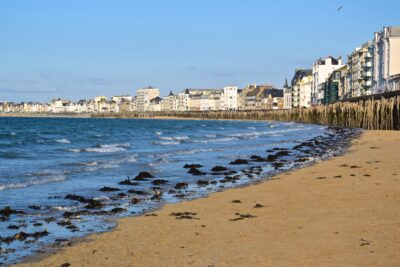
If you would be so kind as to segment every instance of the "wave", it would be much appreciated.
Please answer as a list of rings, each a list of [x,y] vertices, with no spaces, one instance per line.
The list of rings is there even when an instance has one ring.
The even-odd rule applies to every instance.
[[[38,185],[43,184],[57,182],[61,182],[65,180],[67,176],[63,175],[59,175],[61,176],[57,176],[40,179],[32,179],[28,181],[25,182],[15,183],[1,184],[0,187],[0,191],[8,189],[13,189],[22,188],[30,186]]]
[[[152,142],[152,144],[157,145],[179,145],[180,143],[180,141],[154,141],[156,142]]]
[[[61,143],[67,144],[71,143],[71,141],[67,139],[59,139],[55,140],[56,142]]]
[[[121,144],[101,144],[91,148],[83,148],[67,149],[67,151],[72,152],[78,153],[82,152],[101,153],[112,153],[117,152],[124,151],[131,145],[128,143],[123,143]]]
[[[221,138],[205,140],[193,140],[193,142],[198,143],[207,143],[222,142],[226,142],[238,140],[240,139],[233,137],[224,137],[226,138]]]
[[[172,141],[176,140],[180,141],[183,140],[187,140],[190,138],[187,136],[172,136],[170,137],[160,137],[161,140],[165,140]]]
[[[110,169],[117,168],[121,167],[117,164],[113,163],[102,163],[104,164],[100,164],[86,167],[83,169],[85,172],[95,172],[101,169]]]
[[[156,131],[155,134],[157,135],[161,135],[164,134],[160,131]]]

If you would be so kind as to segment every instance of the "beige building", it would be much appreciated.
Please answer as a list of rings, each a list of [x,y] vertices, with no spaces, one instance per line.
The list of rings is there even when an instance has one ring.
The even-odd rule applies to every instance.
[[[373,87],[374,93],[380,93],[388,91],[400,90],[400,26],[393,26],[389,27],[384,27],[382,31],[374,33],[374,60]]]
[[[264,85],[249,85],[240,92],[238,98],[238,110],[261,110],[284,109],[284,99],[283,90],[276,89],[271,85],[268,84]]]
[[[295,74],[291,81],[292,87],[292,108],[303,108],[311,106],[311,93],[313,81],[313,74],[311,69],[296,69]]]
[[[351,96],[356,97],[364,95],[369,95],[372,93],[373,59],[373,45],[372,41],[367,41],[369,42],[364,43],[361,47],[357,48],[348,56],[348,60],[347,65],[348,65],[351,78]]]
[[[155,99],[153,98],[159,97],[160,93],[158,88],[154,88],[150,86],[149,87],[138,89],[137,91],[136,104],[138,113],[139,112],[144,112],[149,111],[150,100]]]
[[[352,97],[351,84],[351,77],[350,70],[348,65],[344,65],[344,66],[336,70],[336,71],[340,72],[340,77],[338,81],[338,98],[341,99],[347,99]]]

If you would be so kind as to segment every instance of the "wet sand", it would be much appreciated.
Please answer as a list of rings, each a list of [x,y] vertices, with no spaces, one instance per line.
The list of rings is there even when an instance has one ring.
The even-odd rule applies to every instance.
[[[351,146],[345,154],[292,172],[280,174],[269,181],[250,186],[212,194],[207,198],[167,205],[161,209],[145,216],[121,219],[115,231],[90,236],[85,241],[73,245],[37,261],[28,263],[23,266],[70,266],[103,266],[394,266],[400,266],[400,157],[399,152],[400,132],[366,131],[360,138],[353,141]]]

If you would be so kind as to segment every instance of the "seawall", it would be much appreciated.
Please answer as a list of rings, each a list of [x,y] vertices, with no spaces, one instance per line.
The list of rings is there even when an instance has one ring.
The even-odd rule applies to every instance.
[[[400,96],[395,96],[387,99],[385,98],[376,99],[372,98],[355,102],[339,102],[324,106],[318,106],[309,108],[285,110],[273,110],[265,111],[261,110],[247,111],[175,111],[153,112],[131,112],[108,114],[92,114],[92,117],[101,118],[101,117],[130,118],[154,118],[171,117],[193,119],[229,119],[252,120],[269,120],[305,123],[365,129],[372,130],[400,130]]]

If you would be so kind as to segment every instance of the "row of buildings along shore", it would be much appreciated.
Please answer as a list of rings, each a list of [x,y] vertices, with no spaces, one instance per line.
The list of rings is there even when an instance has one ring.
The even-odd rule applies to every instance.
[[[256,85],[248,85],[240,90],[237,86],[227,86],[221,89],[193,89],[189,88],[179,93],[170,92],[167,96],[161,98],[159,89],[150,86],[145,88],[138,89],[135,96],[128,95],[114,96],[109,99],[105,96],[98,96],[90,100],[82,100],[75,102],[63,99],[55,99],[50,103],[29,102],[25,103],[0,102],[0,112],[43,113],[104,113],[137,112],[184,111],[251,110],[270,110],[300,108],[305,108],[317,105],[325,105],[341,100],[393,91],[400,91],[400,26],[383,27],[382,31],[374,33],[373,39],[363,43],[347,55],[347,63],[343,62],[341,57],[337,58],[330,56],[316,60],[311,69],[300,68],[296,69],[290,83],[286,80],[283,88],[279,89],[270,84]]]

